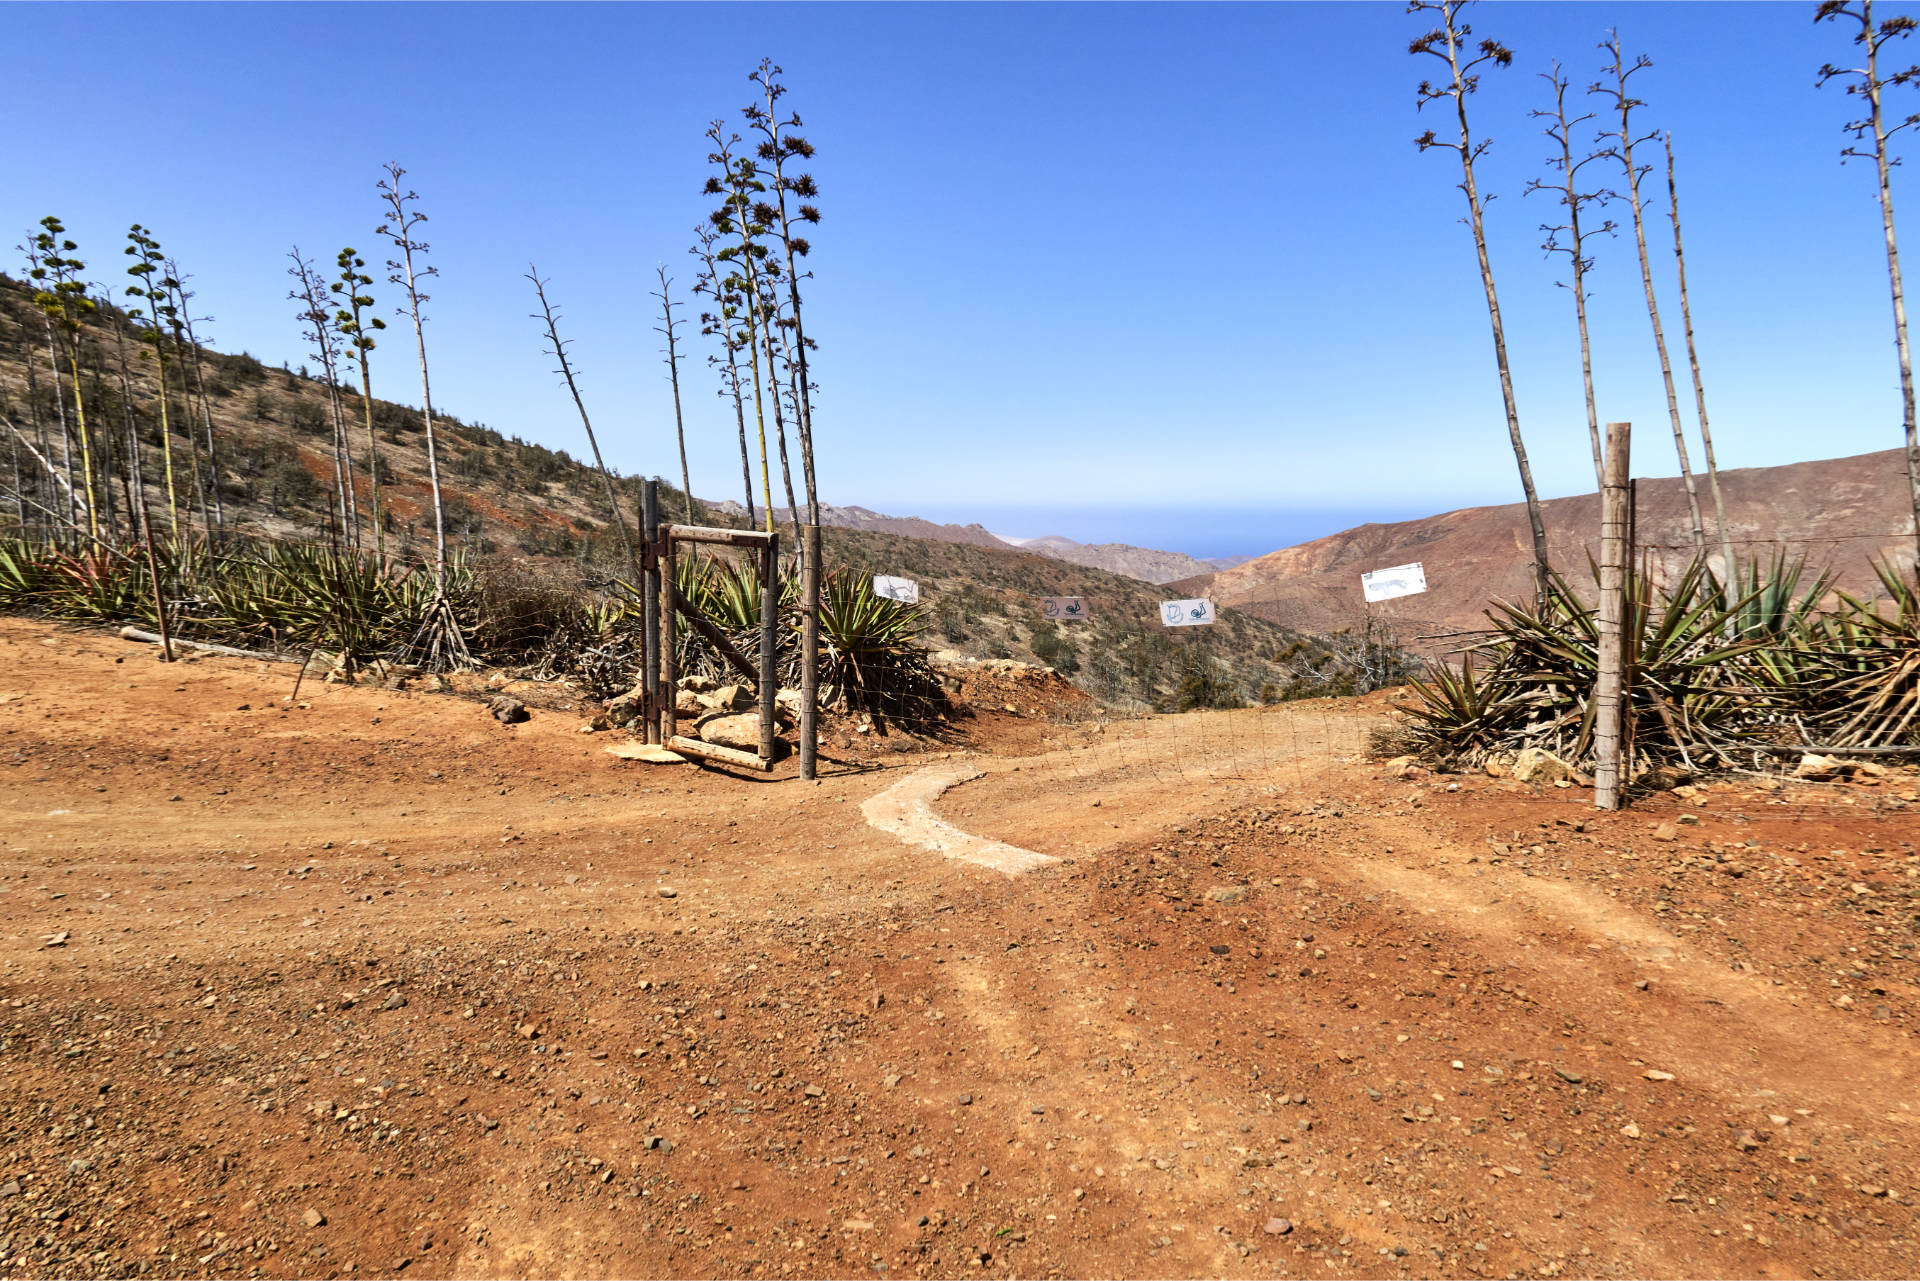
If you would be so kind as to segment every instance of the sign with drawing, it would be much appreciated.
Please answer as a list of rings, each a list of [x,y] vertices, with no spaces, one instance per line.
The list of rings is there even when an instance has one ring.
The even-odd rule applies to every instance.
[[[918,582],[906,578],[876,575],[872,583],[875,595],[904,604],[917,604],[919,600]]]
[[[1370,603],[1423,593],[1427,590],[1423,564],[1416,562],[1373,571],[1361,576],[1365,600]]]
[[[1167,626],[1184,626],[1209,625],[1215,622],[1214,604],[1210,599],[1186,599],[1161,602],[1160,608],[1162,621]]]
[[[1065,597],[1041,597],[1042,614],[1046,619],[1059,621],[1082,620],[1090,617],[1083,598],[1078,596]]]

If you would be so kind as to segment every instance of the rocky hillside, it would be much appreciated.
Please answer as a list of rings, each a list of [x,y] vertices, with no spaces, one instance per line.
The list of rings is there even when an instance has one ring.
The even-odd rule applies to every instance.
[[[1407,638],[1480,626],[1489,599],[1526,599],[1531,593],[1531,553],[1524,504],[1457,510],[1419,520],[1366,525],[1268,554],[1240,566],[1170,584],[1167,590],[1211,594],[1217,601],[1303,631],[1322,632],[1351,624],[1362,615],[1361,573],[1415,560],[1424,563],[1429,592],[1373,606],[1375,616],[1389,621]],[[1912,521],[1903,454],[1893,450],[1845,458],[1723,472],[1721,482],[1737,557],[1804,554],[1813,567],[1832,567],[1842,587],[1871,594],[1876,584],[1870,562],[1880,556],[1909,567],[1913,564]],[[1637,539],[1663,573],[1673,573],[1691,559],[1693,552],[1684,487],[1676,477],[1638,482]],[[1544,503],[1551,557],[1577,588],[1590,588],[1589,558],[1598,555],[1599,500],[1590,494]],[[1712,543],[1716,540],[1704,477],[1699,481]]]
[[[980,658],[1010,658],[1053,665],[1098,698],[1118,706],[1230,705],[1325,689],[1329,647],[1258,617],[1227,610],[1213,628],[1164,629],[1157,620],[1160,592],[1141,580],[1012,548],[982,528],[887,517],[859,508],[834,508],[828,562],[852,573],[884,573],[917,578],[932,626],[925,642]],[[572,455],[449,413],[435,413],[450,544],[474,557],[589,566],[609,576],[626,570],[597,474]],[[218,454],[218,489],[226,529],[275,538],[312,538],[326,528],[334,482],[327,390],[308,370],[268,368],[247,354],[200,352]],[[83,385],[89,417],[124,458],[128,424],[138,436],[157,529],[166,521],[159,387],[150,363],[130,351],[124,384],[111,322],[91,326],[83,354]],[[59,458],[59,418],[46,369],[42,320],[18,284],[0,277],[0,414],[51,457]],[[429,555],[432,527],[423,424],[417,408],[376,398],[373,411],[389,553],[405,558]],[[194,529],[202,525],[193,477],[206,474],[204,425],[175,368],[166,415],[184,521]],[[13,492],[57,507],[61,499],[28,453],[0,450],[0,527],[24,514],[32,531],[39,516],[27,502],[16,509]],[[356,488],[363,519],[371,521],[371,472],[360,402],[349,396]],[[1092,621],[1054,625],[1039,617],[1037,596],[1082,595],[1092,605]],[[714,524],[740,524],[737,505],[693,503],[695,519]],[[638,482],[621,478],[622,503],[630,514],[637,505]],[[681,517],[686,500],[669,486],[664,498],[668,516]]]

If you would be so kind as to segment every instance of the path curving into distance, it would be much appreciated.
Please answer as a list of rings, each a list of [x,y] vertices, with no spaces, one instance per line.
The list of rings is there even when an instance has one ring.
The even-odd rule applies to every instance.
[[[1060,859],[999,841],[973,835],[936,816],[931,804],[952,786],[983,776],[977,767],[945,765],[918,770],[862,803],[862,812],[869,824],[910,844],[951,859],[972,863],[1015,877],[1057,863]]]

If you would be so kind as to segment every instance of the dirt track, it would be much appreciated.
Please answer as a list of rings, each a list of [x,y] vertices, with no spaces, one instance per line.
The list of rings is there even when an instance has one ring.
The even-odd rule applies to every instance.
[[[289,708],[287,670],[225,659],[167,668],[123,641],[0,620],[0,1064],[0,1272],[16,1275],[922,1275],[1912,1275],[1915,1196],[1913,817],[1900,779],[1874,790],[1720,791],[1598,819],[1571,793],[1483,780],[1387,780],[1357,757],[1378,702],[1161,718],[1084,734],[1024,729],[1038,756],[983,755],[935,808],[955,826],[1063,860],[1020,877],[937,857],[866,825],[860,805],[928,760],[839,772],[817,785],[617,762],[564,711],[507,729],[465,699],[310,684]]]

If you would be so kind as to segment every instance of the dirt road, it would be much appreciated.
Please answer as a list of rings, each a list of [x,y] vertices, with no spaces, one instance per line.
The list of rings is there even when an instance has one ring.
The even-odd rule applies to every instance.
[[[1033,756],[902,753],[810,783],[618,762],[563,709],[505,728],[463,698],[309,684],[291,705],[287,669],[226,659],[165,667],[124,641],[0,619],[0,1256],[7,1275],[1525,1275],[1910,1275],[1916,1270],[1913,1070],[1915,823],[1901,778],[1870,789],[1709,791],[1598,819],[1570,793],[1486,780],[1391,780],[1358,756],[1381,705],[1323,703],[1029,733]],[[979,773],[932,804],[954,828],[1059,859],[1018,875],[943,857],[868,824],[864,802],[927,766]]]

